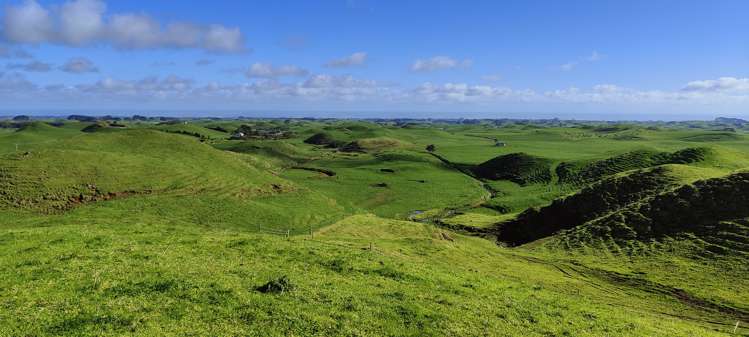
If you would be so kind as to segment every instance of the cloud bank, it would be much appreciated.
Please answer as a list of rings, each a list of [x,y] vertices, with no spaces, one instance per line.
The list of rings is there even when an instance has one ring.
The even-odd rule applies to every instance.
[[[245,83],[233,84],[212,83],[200,84],[191,79],[173,75],[162,77],[153,76],[135,80],[125,80],[106,77],[94,82],[71,85],[37,85],[28,80],[16,69],[0,74],[0,99],[25,97],[36,102],[45,100],[83,102],[87,101],[130,102],[139,106],[146,102],[166,102],[176,105],[187,102],[220,102],[228,104],[247,102],[265,102],[278,101],[304,108],[308,102],[330,103],[334,107],[336,102],[369,102],[381,105],[394,105],[431,104],[438,106],[449,104],[468,108],[472,106],[495,107],[508,103],[532,107],[547,104],[554,106],[599,105],[608,107],[617,105],[638,106],[669,106],[730,105],[740,107],[749,105],[749,78],[724,77],[716,79],[692,81],[675,90],[638,90],[610,84],[597,85],[587,89],[573,87],[541,92],[532,90],[490,85],[474,85],[466,83],[445,83],[441,84],[428,82],[412,87],[407,87],[349,76],[338,76],[326,74],[301,75],[307,71],[293,66],[274,66],[260,63],[254,71],[253,79]],[[281,82],[279,76],[297,76],[303,78],[290,82]],[[77,65],[86,63],[72,62]]]

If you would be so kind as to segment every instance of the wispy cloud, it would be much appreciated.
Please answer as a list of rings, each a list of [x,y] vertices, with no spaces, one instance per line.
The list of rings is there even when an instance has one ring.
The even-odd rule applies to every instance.
[[[591,54],[585,57],[575,61],[571,61],[560,65],[556,68],[562,71],[568,72],[574,70],[579,66],[584,63],[594,63],[602,60],[605,56],[594,50]]]
[[[468,59],[465,59],[461,61],[447,56],[436,56],[428,59],[418,59],[413,62],[411,66],[411,70],[415,72],[428,72],[445,69],[450,69],[463,67],[464,68],[472,66],[472,60]]]
[[[356,52],[351,55],[329,61],[324,66],[332,68],[338,68],[364,65],[367,61],[368,55],[366,52]]]
[[[90,60],[86,58],[80,57],[69,59],[60,69],[65,72],[77,74],[90,73],[94,73],[99,71],[98,67]]]
[[[264,63],[254,63],[244,74],[249,78],[275,78],[291,76],[296,77],[300,77],[308,75],[309,72],[307,70],[294,65],[289,65],[273,66],[272,64]]]
[[[6,65],[6,69],[15,70],[20,70],[30,72],[48,72],[52,70],[52,66],[51,64],[38,61],[34,61],[26,63],[15,63]]]
[[[592,62],[596,62],[600,60],[605,56],[601,54],[594,50],[586,59],[587,61]]]

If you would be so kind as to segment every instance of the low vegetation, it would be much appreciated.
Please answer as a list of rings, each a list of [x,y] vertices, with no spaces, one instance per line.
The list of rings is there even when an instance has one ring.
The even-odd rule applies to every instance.
[[[66,120],[35,120],[31,117],[3,121],[0,130],[0,274],[0,336],[208,335],[237,336],[728,336],[749,334],[749,172],[747,125],[732,119],[700,122],[622,124],[566,121],[464,120],[255,120],[72,116]]]

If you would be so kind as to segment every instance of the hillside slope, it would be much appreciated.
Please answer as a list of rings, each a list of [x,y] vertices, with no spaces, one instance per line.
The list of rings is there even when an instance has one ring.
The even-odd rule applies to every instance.
[[[573,228],[601,216],[627,206],[631,203],[644,199],[668,188],[674,186],[675,178],[668,175],[667,168],[657,168],[651,170],[639,171],[623,176],[610,178],[582,189],[581,191],[568,197],[554,200],[550,205],[540,208],[531,208],[521,213],[515,219],[498,224],[493,229],[499,240],[510,245],[520,245],[552,235],[561,230]]]
[[[623,243],[629,240],[647,241],[654,240],[662,240],[668,237],[688,237],[701,241],[707,250],[716,253],[749,255],[749,202],[749,172],[739,172],[724,177],[702,180],[653,197],[602,217],[587,222],[569,232],[563,233],[565,243],[582,242],[590,242],[594,240],[609,239]]]
[[[498,247],[490,242],[436,229],[432,226],[363,215],[349,217],[311,236],[288,237],[212,228],[157,215],[113,218],[100,207],[82,207],[62,215],[24,217],[29,221],[56,225],[20,227],[8,217],[0,217],[0,228],[14,227],[0,235],[0,272],[10,277],[0,278],[0,335],[110,336],[119,335],[148,336],[170,334],[227,335],[384,336],[605,336],[726,336],[733,318],[667,296],[655,296],[646,289],[602,280],[571,277],[568,265],[555,265],[523,253]],[[114,200],[107,203],[118,204],[125,200]]]
[[[85,134],[71,139],[63,139],[48,145],[43,149],[5,155],[0,162],[0,184],[2,191],[0,199],[6,207],[30,207],[50,211],[67,209],[78,203],[103,199],[124,195],[176,192],[187,193],[208,193],[246,197],[268,194],[293,188],[289,183],[257,169],[245,162],[238,156],[216,150],[190,137],[147,130],[122,130],[124,131]]]

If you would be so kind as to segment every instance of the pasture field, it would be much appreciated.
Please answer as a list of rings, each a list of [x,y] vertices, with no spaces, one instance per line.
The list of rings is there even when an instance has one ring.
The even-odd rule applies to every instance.
[[[89,122],[50,120],[0,124],[0,146],[0,336],[602,336],[749,336],[749,125],[725,125],[714,122],[652,123],[609,123],[558,121],[415,121],[195,119],[179,120],[104,120]]]

